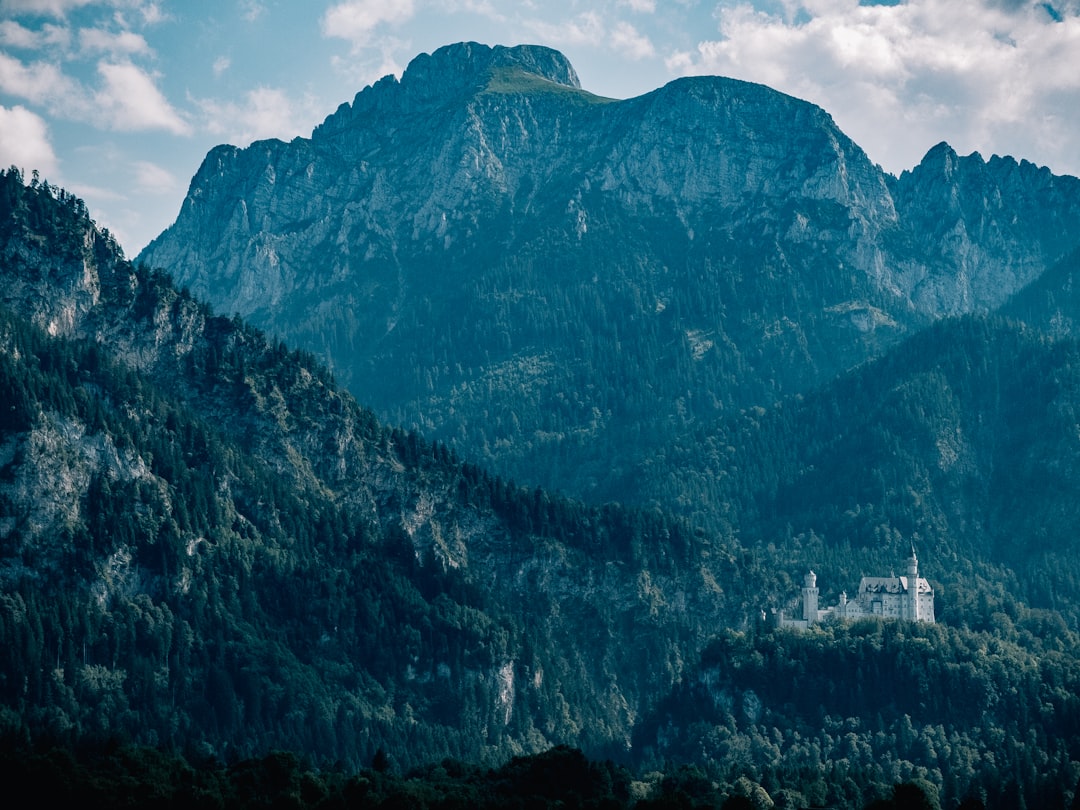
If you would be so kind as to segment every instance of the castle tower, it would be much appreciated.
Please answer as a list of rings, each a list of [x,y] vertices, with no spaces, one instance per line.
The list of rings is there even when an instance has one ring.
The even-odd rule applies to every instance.
[[[818,622],[818,598],[819,592],[816,586],[816,575],[812,570],[804,577],[803,600],[803,618],[809,625]]]
[[[913,621],[918,621],[920,617],[919,601],[918,596],[918,562],[913,543],[911,544],[911,555],[908,560],[907,570],[908,586],[908,603],[907,618]]]

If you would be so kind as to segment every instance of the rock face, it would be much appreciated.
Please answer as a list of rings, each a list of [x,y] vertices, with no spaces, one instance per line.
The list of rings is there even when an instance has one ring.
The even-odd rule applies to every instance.
[[[178,220],[138,257],[167,271],[222,313],[235,313],[326,358],[338,378],[389,422],[418,427],[504,474],[589,497],[647,500],[669,475],[656,453],[732,411],[810,389],[943,316],[996,308],[1076,245],[1080,216],[1080,182],[1004,158],[959,157],[946,144],[934,148],[921,165],[897,178],[886,175],[819,108],[761,86],[715,77],[681,79],[642,97],[617,102],[584,92],[564,57],[546,48],[458,44],[416,58],[399,81],[390,76],[361,92],[304,139],[213,149],[196,175]]]
[[[1072,177],[1057,177],[1029,162],[994,156],[988,163],[977,153],[962,158],[944,142],[929,151],[922,163],[892,183],[893,195],[911,245],[905,253],[897,252],[904,268],[901,272],[916,307],[936,317],[994,310],[1076,248],[1078,242],[1075,230],[1080,212],[1079,180]]]

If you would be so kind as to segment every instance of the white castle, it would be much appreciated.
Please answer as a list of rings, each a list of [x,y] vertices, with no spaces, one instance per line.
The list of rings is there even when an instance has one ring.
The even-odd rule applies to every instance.
[[[816,575],[812,570],[804,577],[802,618],[785,618],[783,611],[776,611],[775,620],[778,626],[805,629],[814,624],[834,619],[852,620],[873,617],[934,623],[934,592],[927,580],[918,576],[918,561],[913,546],[907,564],[907,576],[862,577],[855,600],[848,600],[846,592],[840,594],[839,604],[825,608],[818,608],[819,593],[816,582]]]

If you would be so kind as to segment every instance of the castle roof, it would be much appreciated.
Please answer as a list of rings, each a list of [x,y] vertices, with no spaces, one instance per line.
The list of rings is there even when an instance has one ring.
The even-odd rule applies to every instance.
[[[864,594],[881,593],[900,594],[909,592],[909,578],[905,576],[879,577],[864,577],[860,580],[859,593]],[[932,587],[925,578],[919,577],[916,581],[917,593],[933,593]]]

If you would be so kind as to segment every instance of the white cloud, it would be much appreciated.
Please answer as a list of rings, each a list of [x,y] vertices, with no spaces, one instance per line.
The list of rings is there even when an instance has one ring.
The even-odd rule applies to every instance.
[[[170,15],[162,11],[159,2],[151,2],[140,5],[139,12],[144,24],[149,25],[155,25],[170,19]]]
[[[7,13],[18,14],[48,15],[62,18],[68,11],[92,4],[96,0],[0,0],[0,11]]]
[[[102,201],[109,202],[122,201],[126,200],[127,196],[114,188],[76,182],[66,186],[67,189],[88,203],[94,203],[90,206],[95,212],[96,218],[100,213],[100,209],[97,203]]]
[[[403,63],[398,61],[395,55],[405,49],[406,45],[398,39],[391,37],[380,37],[378,41],[368,48],[362,50],[358,49],[347,58],[335,55],[331,57],[331,64],[337,73],[346,79],[351,86],[362,87],[369,85],[386,76],[391,75],[401,76],[405,67]]]
[[[177,191],[179,187],[177,179],[172,173],[157,164],[147,161],[136,161],[133,166],[135,174],[134,191],[139,194],[149,194],[158,195],[169,194]]]
[[[634,12],[651,14],[656,12],[656,4],[655,0],[619,0],[619,5],[630,8]]]
[[[718,11],[719,38],[699,43],[696,51],[675,53],[666,62],[676,73],[713,73],[760,82],[819,104],[832,114],[841,127],[892,172],[914,165],[929,146],[945,138],[961,151],[1007,152],[1021,158],[1039,142],[1065,141],[1065,131],[1080,132],[1080,20],[1075,9],[1057,23],[1041,6],[1023,5],[1011,11],[992,0],[962,4],[941,0],[911,0],[894,5],[862,6],[855,0],[788,0],[783,16],[761,12],[745,2]],[[1037,118],[1051,92],[1066,93],[1070,100],[1053,118]],[[1061,153],[1062,162],[1077,170],[1077,159]]]
[[[586,46],[603,47],[607,31],[602,17],[597,12],[585,12],[573,18],[556,23],[550,23],[545,20],[533,20],[526,25],[541,41],[557,46]]]
[[[62,19],[66,18],[69,12],[90,6],[120,9],[115,14],[117,20],[127,27],[121,10],[127,9],[135,11],[143,24],[153,25],[168,19],[169,15],[163,12],[159,0],[0,0],[0,13],[12,16],[51,17]]]
[[[161,130],[180,135],[190,134],[191,128],[172,107],[155,85],[151,77],[140,68],[130,63],[103,63],[98,64],[98,71],[103,80],[103,87],[95,96],[96,118],[110,129],[125,131],[138,131]]]
[[[617,19],[610,8],[596,8],[568,17],[553,15],[545,17],[535,17],[522,21],[522,25],[530,32],[535,41],[561,48],[594,49],[599,52],[612,51],[618,56],[634,61],[656,57],[656,49],[651,38],[630,22]],[[630,7],[632,11],[647,12],[654,10],[652,0],[622,0],[617,4]]]
[[[259,18],[265,11],[265,5],[257,0],[241,0],[240,5],[242,18],[249,22],[253,22]]]
[[[64,74],[58,66],[53,63],[41,61],[25,64],[19,60],[0,52],[0,91],[45,106],[50,109],[62,109],[70,103],[77,108],[78,88],[76,83]]]
[[[51,145],[45,121],[32,112],[20,106],[9,108],[0,105],[0,166],[7,167],[13,165],[20,167],[27,174],[36,169],[46,179],[56,179],[59,163]]]
[[[91,91],[65,74],[57,65],[42,61],[25,64],[0,52],[0,91],[45,107],[52,116],[90,123],[104,129],[120,131],[143,131],[160,130],[182,135],[190,134],[190,127],[156,87],[152,77],[134,64],[101,62],[96,66],[103,85],[96,91]]]
[[[486,0],[435,0],[434,6],[442,12],[447,14],[468,13],[476,14],[494,20],[505,20],[505,16],[501,13],[496,4]]]
[[[32,30],[12,20],[0,21],[0,44],[8,47],[26,50],[35,50],[53,48],[65,49],[69,46],[71,36],[69,30],[65,27],[52,24],[44,24],[40,30]]]
[[[212,66],[212,70],[215,76],[220,76],[230,68],[231,64],[231,60],[225,56],[221,56],[215,60]]]
[[[5,46],[26,49],[37,49],[39,38],[37,33],[25,27],[14,21],[8,20],[0,22],[0,44]]]
[[[324,14],[321,21],[321,26],[324,36],[345,39],[352,43],[355,48],[369,44],[376,29],[385,24],[394,25],[405,23],[414,16],[414,0],[401,0],[389,4],[383,0],[347,0],[331,7]]]
[[[275,138],[287,140],[300,135],[309,135],[314,127],[324,114],[315,100],[309,97],[297,101],[290,98],[286,92],[276,88],[260,87],[247,93],[241,103],[208,99],[196,101],[204,116],[206,130],[212,134],[222,136],[232,143],[245,146],[256,140]]]
[[[141,35],[128,31],[114,33],[98,28],[86,28],[79,31],[79,40],[82,50],[89,54],[132,55],[149,55],[151,51],[149,45]]]
[[[655,55],[655,49],[649,38],[639,33],[635,27],[625,22],[619,22],[611,33],[611,42],[614,49],[622,55],[633,60],[637,60],[649,58]]]

